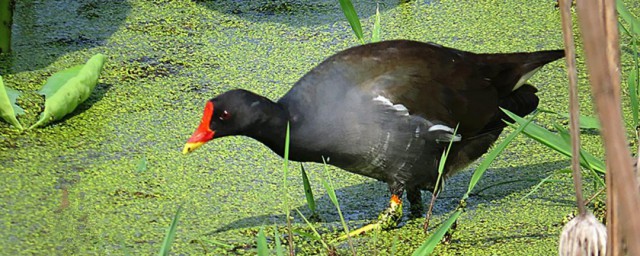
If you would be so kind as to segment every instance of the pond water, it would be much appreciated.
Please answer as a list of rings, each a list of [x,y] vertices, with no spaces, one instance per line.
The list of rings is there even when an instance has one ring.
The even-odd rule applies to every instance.
[[[284,196],[288,196],[289,206],[309,216],[298,163],[292,164],[288,191],[283,188],[282,159],[261,144],[243,136],[212,141],[190,155],[182,155],[181,148],[199,122],[205,100],[232,88],[244,88],[277,100],[302,75],[332,53],[359,44],[336,1],[261,0],[257,1],[80,0],[18,1],[14,18],[13,54],[1,58],[0,71],[6,86],[28,92],[37,91],[52,73],[83,62],[98,52],[109,56],[96,89],[88,101],[69,117],[41,129],[18,132],[0,121],[0,249],[8,255],[27,254],[83,255],[92,254],[117,254],[146,255],[156,253],[179,205],[184,208],[172,252],[176,254],[253,254],[256,232],[264,226],[272,243],[274,225],[285,235]],[[571,177],[561,172],[570,165],[567,159],[521,135],[497,160],[477,187],[486,189],[468,199],[468,210],[462,215],[451,241],[436,248],[437,255],[555,255],[563,218],[574,210]],[[559,14],[554,1],[442,1],[358,1],[354,4],[363,22],[365,37],[370,37],[377,2],[381,13],[383,39],[409,39],[432,42],[473,52],[512,52],[562,48]],[[313,224],[329,241],[342,234],[338,216],[321,183],[321,177],[328,175],[335,184],[341,207],[352,229],[374,220],[389,200],[385,184],[334,168],[325,173],[321,165],[305,164],[318,205],[319,221]],[[359,255],[411,254],[428,236],[422,232],[422,219],[410,220],[406,216],[400,228],[378,234],[367,234],[353,240]],[[529,81],[540,89],[541,108],[567,112],[564,61],[551,63]],[[473,167],[447,181],[445,190],[436,203],[432,226],[436,226],[452,212],[466,188]],[[299,255],[327,254],[319,242],[296,234],[295,241]],[[580,58],[582,107],[587,114],[592,113],[584,72],[584,58]],[[594,154],[602,154],[597,136],[586,134],[584,144]],[[550,176],[558,182],[542,185],[533,195],[521,200],[542,178]],[[347,242],[332,242],[339,254],[349,254]],[[295,229],[311,232],[293,210]],[[35,116],[39,110],[35,106],[27,109],[28,115]],[[541,116],[539,123],[557,120],[551,116]],[[639,3],[632,3],[629,8],[638,14]],[[424,192],[425,204],[432,194]],[[624,56],[627,70],[630,56]]]

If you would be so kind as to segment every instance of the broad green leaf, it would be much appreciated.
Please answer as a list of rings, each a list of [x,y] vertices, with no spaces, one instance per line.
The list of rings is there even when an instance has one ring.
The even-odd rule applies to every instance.
[[[597,117],[588,116],[580,115],[579,118],[579,127],[583,129],[592,129],[601,130],[601,126],[599,121]],[[569,114],[567,113],[566,113],[559,114],[565,118],[569,118]]]
[[[48,78],[45,84],[38,93],[48,98],[54,95],[56,91],[57,91],[68,81],[74,77],[77,76],[80,71],[84,65],[77,65],[72,67],[58,72],[54,74]]]
[[[75,110],[77,106],[86,100],[90,95],[96,85],[105,60],[105,56],[101,54],[96,54],[88,60],[86,64],[76,71],[78,66],[56,73],[49,78],[39,93],[45,95],[45,108],[37,123],[31,126],[29,129],[36,127],[43,126],[54,120],[58,120]]]
[[[177,226],[181,213],[182,206],[178,206],[178,208],[173,218],[170,226],[168,229],[161,247],[160,251],[158,255],[160,256],[164,256],[169,255],[169,250],[170,252],[171,245],[175,238],[176,234]]]
[[[584,129],[593,129],[600,130],[601,128],[600,123],[597,117],[581,115],[579,117],[579,128]],[[571,116],[567,113],[561,113],[549,110],[543,110],[541,109],[540,111],[553,114],[569,119]],[[631,92],[631,87],[630,89],[630,94]]]
[[[381,40],[381,19],[379,9],[379,4],[377,4],[376,7],[376,12],[371,41],[374,42],[380,42]]]
[[[571,148],[570,143],[557,134],[553,133],[546,129],[534,123],[528,123],[528,121],[506,110],[502,110],[520,126],[527,124],[522,132],[529,137],[566,156],[571,156]],[[582,156],[580,162],[583,167],[595,170],[600,173],[605,173],[605,167],[604,162],[587,152],[581,149],[580,151]],[[517,128],[518,126],[514,124],[508,124],[511,126]]]
[[[313,192],[311,188],[309,180],[305,169],[301,162],[300,164],[302,172],[302,177],[304,189],[305,194],[309,209],[310,209],[312,213],[315,213],[316,208],[316,204],[314,199]]]
[[[463,209],[458,209],[444,222],[441,225],[418,249],[413,252],[412,256],[423,256],[430,255],[436,247],[440,242],[446,233],[461,214]]]
[[[15,89],[9,88],[10,87],[5,87],[5,89],[12,107],[16,115],[21,115],[25,113],[23,109],[19,106],[16,103],[17,98],[22,94],[21,92]],[[2,82],[3,81],[0,81],[1,84]],[[1,76],[0,79],[1,80]]]
[[[16,118],[16,113],[25,113],[20,107],[15,104],[15,101],[17,97],[16,91],[13,93],[9,94],[5,88],[3,81],[0,75],[0,117],[10,124],[21,130],[24,128],[22,126]]]
[[[257,238],[257,255],[260,256],[268,256],[269,254],[269,249],[268,249],[266,237],[264,233],[264,229],[261,227],[258,233]]]
[[[339,0],[340,5],[342,10],[351,26],[356,36],[361,42],[363,44],[365,43],[362,29],[361,24],[359,18],[351,1],[349,0]]]

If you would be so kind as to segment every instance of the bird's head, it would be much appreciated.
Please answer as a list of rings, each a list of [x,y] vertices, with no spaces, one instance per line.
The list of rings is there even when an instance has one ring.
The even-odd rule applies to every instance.
[[[237,135],[241,135],[261,118],[260,112],[256,108],[266,99],[249,91],[241,90],[233,90],[224,93],[206,102],[203,115],[200,124],[185,145],[183,149],[183,154],[190,153],[212,139],[226,136]]]

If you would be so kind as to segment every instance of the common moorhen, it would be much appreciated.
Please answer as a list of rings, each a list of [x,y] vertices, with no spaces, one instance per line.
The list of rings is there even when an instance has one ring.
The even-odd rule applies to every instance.
[[[499,54],[477,54],[445,47],[436,44],[402,40],[395,40],[356,46],[331,56],[305,75],[277,102],[245,90],[231,90],[207,101],[201,123],[184,147],[183,153],[190,153],[211,139],[235,135],[244,135],[260,141],[277,154],[283,155],[287,123],[290,123],[290,159],[295,161],[327,163],[351,172],[387,182],[391,193],[390,206],[380,214],[380,223],[383,228],[395,227],[402,216],[402,194],[406,190],[413,214],[422,214],[421,189],[432,190],[437,182],[439,158],[452,139],[453,143],[444,171],[444,177],[450,176],[484,154],[496,140],[505,126],[503,119],[510,120],[499,108],[503,108],[522,116],[531,113],[538,106],[537,90],[524,82],[542,66],[564,56],[563,50]]]

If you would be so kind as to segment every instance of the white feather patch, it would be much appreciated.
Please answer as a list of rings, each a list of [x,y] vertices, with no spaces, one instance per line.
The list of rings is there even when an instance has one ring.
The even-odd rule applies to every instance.
[[[527,73],[520,78],[514,87],[513,90],[514,91],[520,87],[531,77],[542,67],[539,67]]]
[[[450,127],[443,125],[438,124],[436,125],[432,125],[434,126],[429,127],[428,131],[430,132],[437,131],[444,131],[452,133],[454,132],[454,129]]]
[[[385,106],[387,106],[393,109],[398,112],[398,114],[403,116],[407,116],[409,115],[409,111],[408,110],[404,105],[400,104],[394,104],[387,98],[381,95],[377,95],[373,100]]]
[[[376,96],[373,100],[388,106],[393,106],[393,103],[387,98],[381,95]]]

